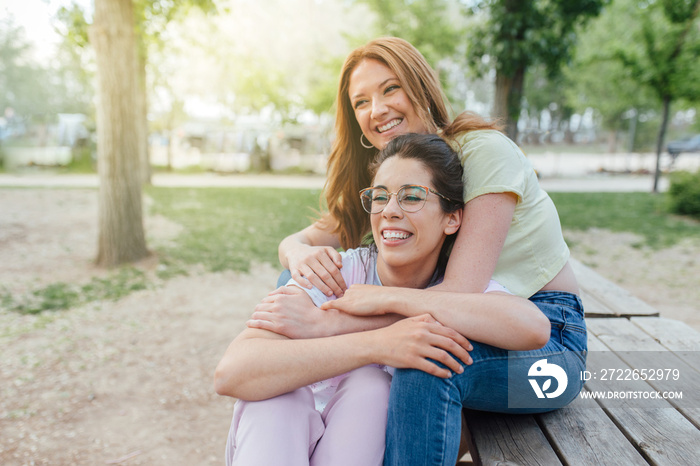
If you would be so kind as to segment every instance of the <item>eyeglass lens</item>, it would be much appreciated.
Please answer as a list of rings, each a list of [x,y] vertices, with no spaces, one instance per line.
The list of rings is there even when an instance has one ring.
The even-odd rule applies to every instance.
[[[398,202],[401,209],[407,212],[418,212],[424,205],[427,197],[427,193],[426,189],[420,186],[404,186],[396,193],[390,193],[386,190],[382,188],[372,188],[367,190],[362,193],[362,201],[364,209],[370,213],[378,213],[384,210],[390,199],[391,195],[396,194]]]

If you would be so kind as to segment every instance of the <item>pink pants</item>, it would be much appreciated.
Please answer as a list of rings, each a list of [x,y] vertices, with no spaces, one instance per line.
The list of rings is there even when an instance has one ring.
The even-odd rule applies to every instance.
[[[296,465],[337,466],[382,465],[384,455],[388,400],[391,376],[381,369],[373,366],[365,366],[351,372],[341,381],[335,394],[321,413],[316,410],[311,389],[304,387],[289,393],[263,401],[249,402],[239,400],[235,406],[226,448],[226,464],[243,466]]]

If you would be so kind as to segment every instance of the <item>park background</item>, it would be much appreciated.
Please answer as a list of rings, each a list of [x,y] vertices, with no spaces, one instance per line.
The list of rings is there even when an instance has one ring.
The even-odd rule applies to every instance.
[[[558,207],[573,256],[660,310],[662,316],[682,320],[699,329],[700,234],[697,218],[699,153],[683,153],[674,159],[666,149],[668,141],[700,133],[697,108],[700,97],[700,2],[687,0],[540,1],[394,0],[270,0],[0,1],[0,9],[0,266],[0,464],[220,464],[233,401],[215,396],[211,381],[214,365],[257,302],[272,289],[280,270],[275,247],[284,236],[303,227],[316,215],[332,133],[335,86],[343,57],[354,47],[378,35],[398,35],[414,43],[437,69],[453,107],[500,117],[531,160]],[[120,146],[100,137],[116,125],[127,129]],[[127,231],[103,219],[103,212],[114,210],[129,224]],[[99,165],[127,167],[112,178],[97,170]],[[141,200],[136,211],[123,208],[131,195]],[[118,93],[117,105],[107,105],[109,89]],[[103,61],[115,43],[124,47]],[[119,82],[104,82],[111,74],[120,76]]]

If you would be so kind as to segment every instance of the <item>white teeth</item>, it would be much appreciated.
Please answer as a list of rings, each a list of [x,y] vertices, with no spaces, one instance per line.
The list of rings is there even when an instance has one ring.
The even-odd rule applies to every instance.
[[[383,132],[387,131],[401,123],[404,120],[400,119],[395,119],[385,125],[381,126],[377,128],[380,133]]]
[[[409,238],[410,234],[406,232],[396,231],[385,231],[382,233],[384,239],[404,239]]]

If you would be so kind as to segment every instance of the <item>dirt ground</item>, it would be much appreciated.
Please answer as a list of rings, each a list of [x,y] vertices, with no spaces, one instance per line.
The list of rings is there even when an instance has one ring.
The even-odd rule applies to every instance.
[[[222,463],[233,400],[216,396],[212,386],[212,371],[230,340],[240,331],[253,306],[274,287],[278,273],[275,266],[259,264],[248,275],[229,272],[212,274],[193,269],[188,277],[177,277],[148,290],[138,291],[117,302],[97,302],[67,311],[47,312],[39,316],[25,316],[0,309],[0,465],[92,465],[107,464],[192,466]],[[96,191],[79,189],[0,189],[0,287],[17,294],[57,281],[83,283],[103,273],[90,264],[96,250]],[[688,242],[660,252],[634,248],[635,236],[592,231],[566,233],[574,243],[573,254],[580,260],[659,309],[663,316],[683,320],[700,330],[700,289],[696,286],[700,270],[700,242]],[[157,245],[176,236],[179,226],[161,217],[146,217],[149,244]],[[152,271],[156,264],[152,259],[140,265],[145,271]]]

